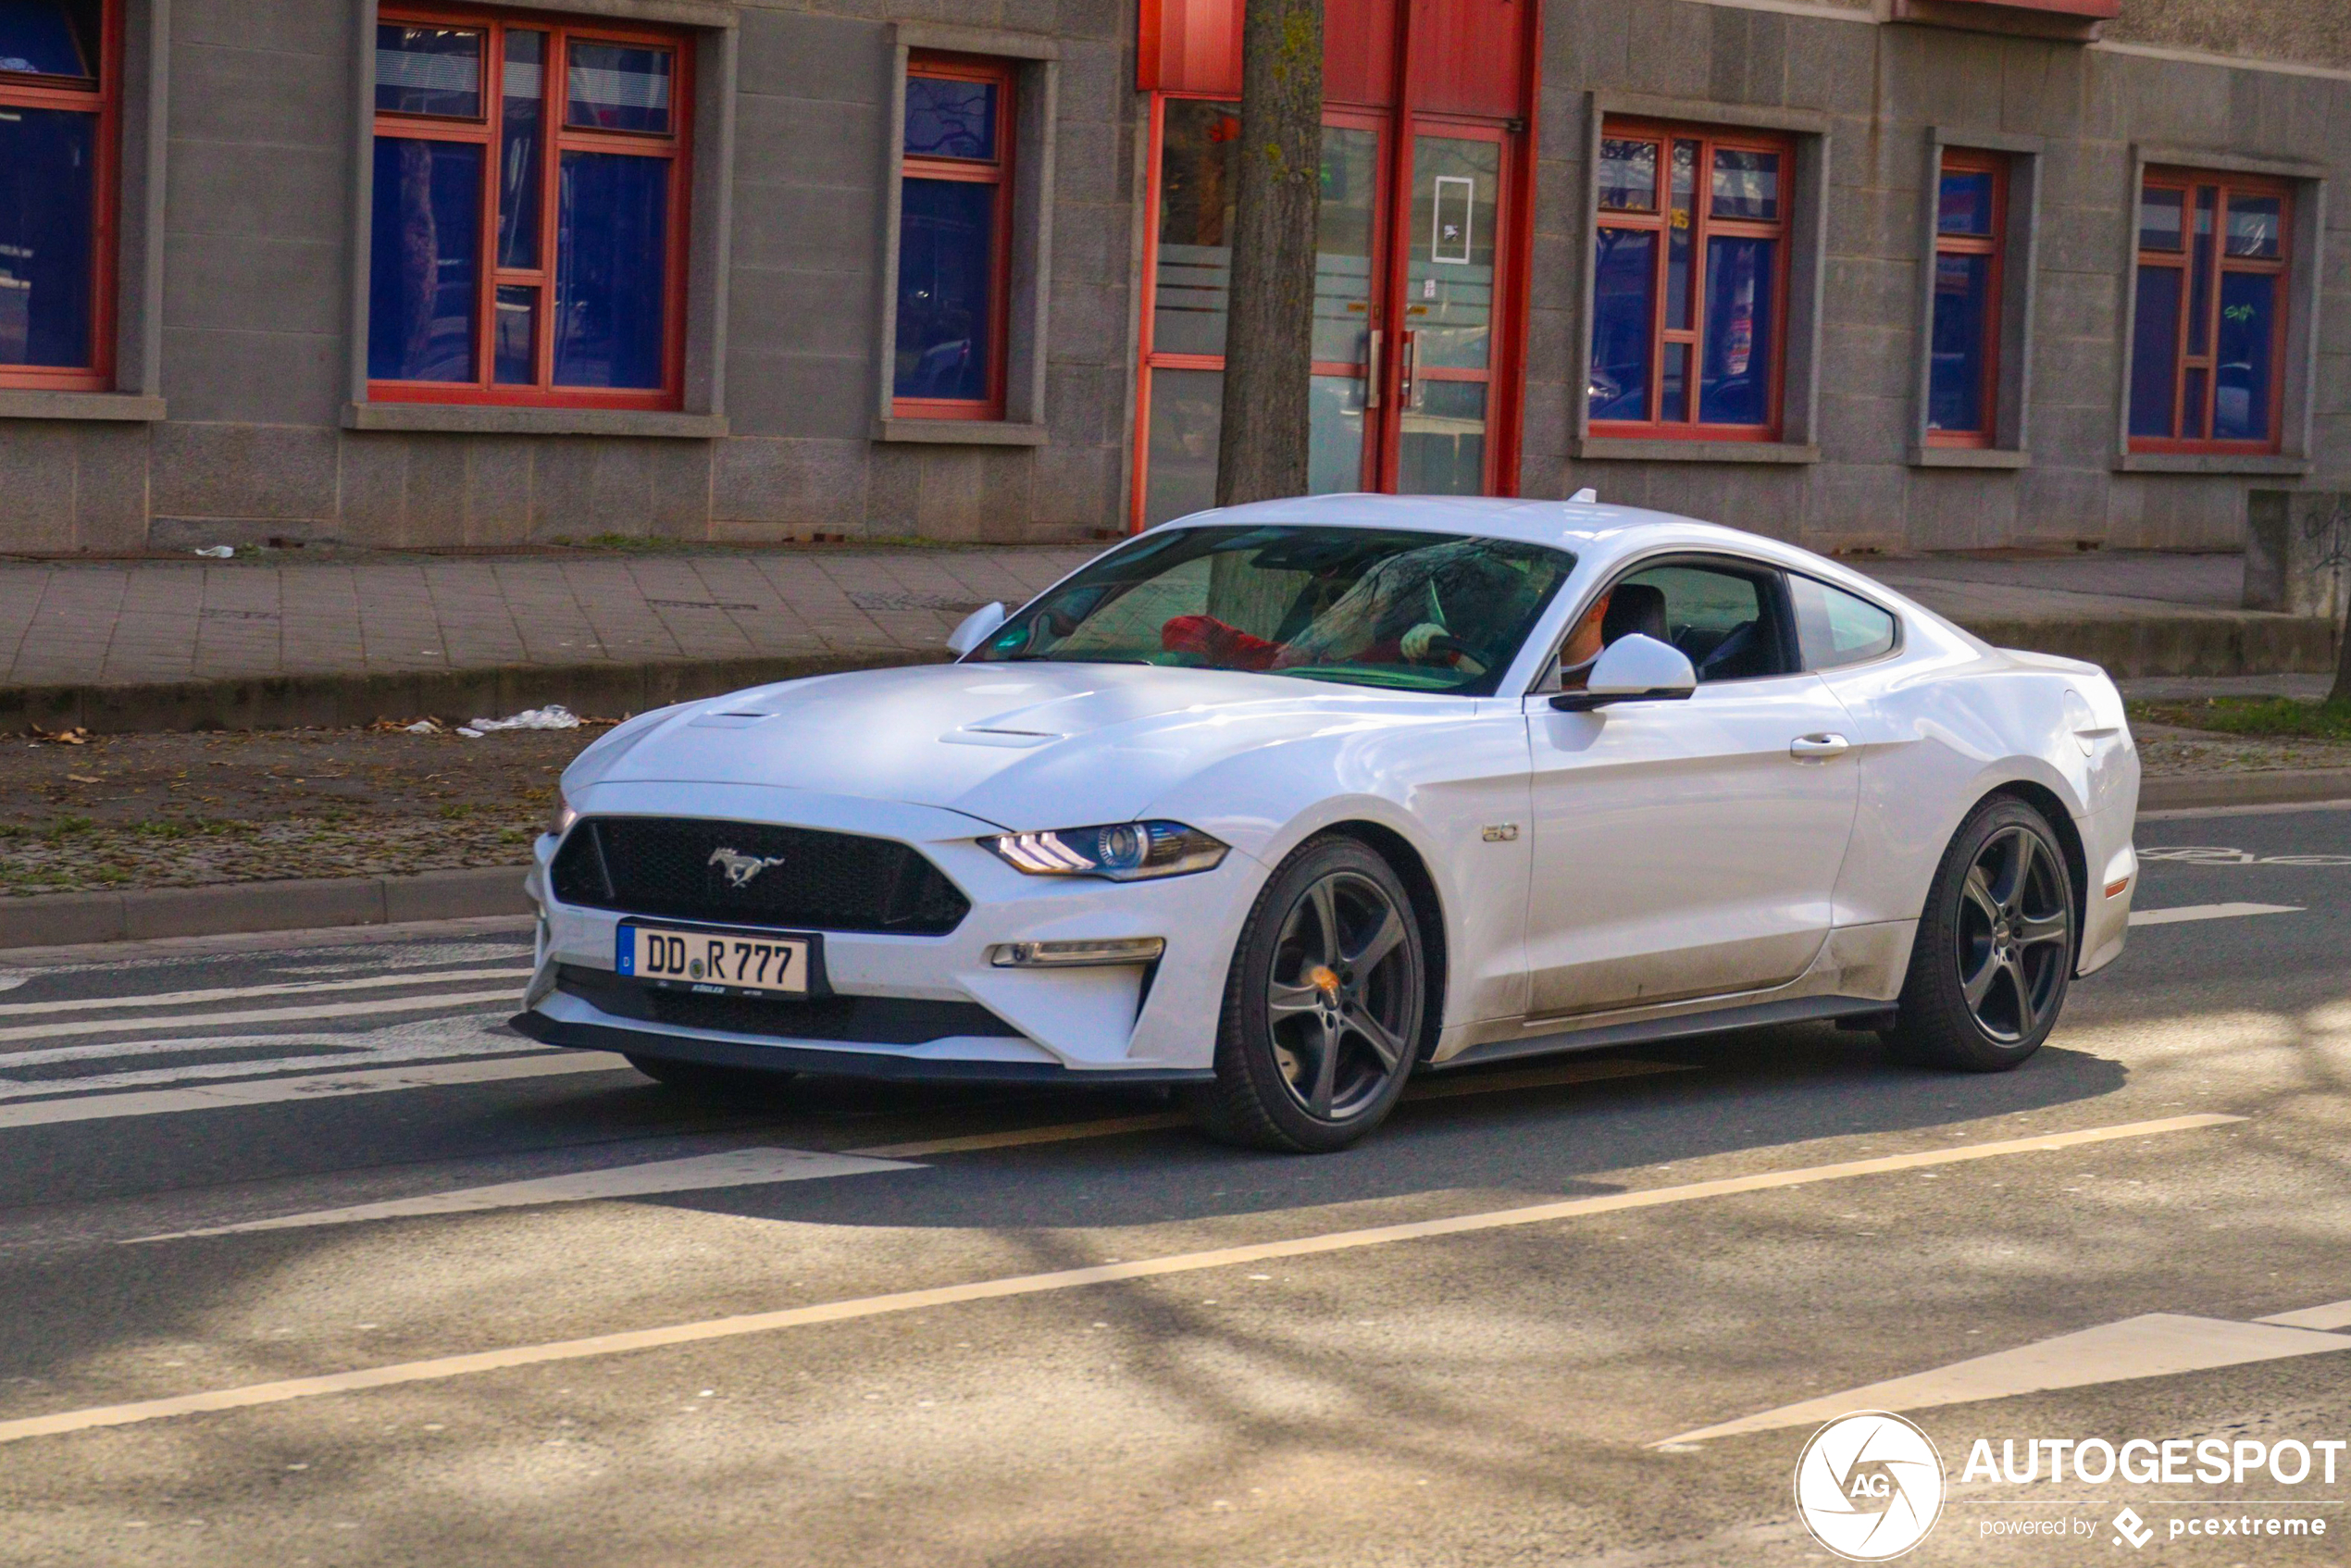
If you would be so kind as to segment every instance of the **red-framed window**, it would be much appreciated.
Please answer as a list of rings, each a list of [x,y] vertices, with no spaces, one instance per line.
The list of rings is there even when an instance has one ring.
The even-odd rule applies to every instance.
[[[122,20],[120,0],[12,0],[0,6],[0,388],[106,391],[112,385]]]
[[[1605,124],[1599,158],[1588,414],[1593,435],[1716,440],[1776,440],[1780,429],[1795,148],[1792,139],[1769,133],[1610,118]]]
[[[369,396],[378,401],[673,408],[681,403],[692,50],[678,31],[468,10],[414,10],[386,6],[375,38],[375,128],[368,339]]]
[[[1946,147],[1938,174],[1933,307],[1928,376],[1927,443],[1934,446],[1989,447],[1996,440],[2003,309],[2003,253],[2008,241],[2009,158],[2002,155]]]
[[[2132,451],[2268,454],[2279,450],[2294,193],[2284,181],[2152,168],[2145,175],[2140,203],[2129,430]]]
[[[910,56],[905,85],[892,393],[893,415],[912,418],[999,419],[1003,418],[1014,158],[1014,68],[1007,62],[968,56],[917,55]]]

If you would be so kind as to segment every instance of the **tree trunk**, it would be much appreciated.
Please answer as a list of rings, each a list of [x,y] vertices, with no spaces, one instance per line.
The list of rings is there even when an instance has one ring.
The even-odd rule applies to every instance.
[[[1302,494],[1309,479],[1309,401],[1320,187],[1324,0],[1247,0],[1240,137],[1216,494],[1218,505]]]
[[[2327,705],[2351,704],[2351,618],[2338,627],[2338,665],[2332,691],[2325,701]]]

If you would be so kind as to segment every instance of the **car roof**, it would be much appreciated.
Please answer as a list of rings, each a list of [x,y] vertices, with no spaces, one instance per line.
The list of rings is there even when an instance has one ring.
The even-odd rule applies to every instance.
[[[1810,564],[1819,559],[1809,553],[1768,538],[1676,514],[1595,502],[1502,498],[1339,493],[1267,501],[1192,514],[1158,526],[1164,528],[1283,523],[1344,527],[1413,529],[1477,535],[1530,543],[1559,545],[1601,559],[1613,558],[1630,550],[1661,543],[1749,551],[1785,565]]]

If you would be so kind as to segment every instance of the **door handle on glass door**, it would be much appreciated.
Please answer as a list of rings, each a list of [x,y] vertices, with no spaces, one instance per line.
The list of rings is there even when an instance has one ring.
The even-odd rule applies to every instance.
[[[1844,736],[1834,733],[1820,732],[1797,737],[1789,745],[1789,755],[1799,760],[1822,759],[1838,755],[1849,750],[1849,743]]]
[[[1364,407],[1369,408],[1380,407],[1383,402],[1381,381],[1383,368],[1382,358],[1383,333],[1378,328],[1368,330]]]
[[[1400,380],[1399,398],[1400,406],[1408,410],[1416,408],[1417,332],[1410,330],[1399,330],[1398,349]]]

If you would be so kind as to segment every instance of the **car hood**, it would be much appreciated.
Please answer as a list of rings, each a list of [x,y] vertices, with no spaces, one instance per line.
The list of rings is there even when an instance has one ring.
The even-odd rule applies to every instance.
[[[1234,753],[1362,721],[1367,710],[1425,707],[1430,698],[1317,683],[1291,677],[1148,666],[1042,663],[921,666],[814,678],[730,694],[645,716],[585,752],[565,777],[572,797],[603,782],[763,785],[948,808],[1007,828],[1028,829],[1133,818],[1176,782]]]

